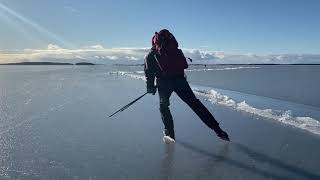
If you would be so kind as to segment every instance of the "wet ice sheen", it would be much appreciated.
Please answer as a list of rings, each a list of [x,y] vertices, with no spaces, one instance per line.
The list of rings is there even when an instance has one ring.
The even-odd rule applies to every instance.
[[[192,111],[174,95],[171,100],[171,107],[176,127],[176,144],[165,145],[162,141],[162,124],[158,108],[158,97],[149,95],[145,97],[123,112],[112,118],[107,118],[108,115],[145,92],[145,82],[115,73],[109,73],[118,71],[127,72],[142,71],[141,67],[95,66],[61,66],[57,67],[39,66],[0,66],[0,179],[145,179],[280,179],[320,179],[318,154],[320,150],[318,137],[295,129],[282,126],[278,123],[272,123],[261,117],[259,121],[248,113],[234,109],[232,105],[245,105],[243,101],[251,107],[263,110],[266,101],[272,107],[268,107],[278,115],[285,111],[282,102],[234,92],[230,92],[210,87],[199,89],[202,97],[208,99],[213,95],[213,89],[217,100],[226,104],[220,106],[212,105],[210,101],[203,101],[208,108],[218,119],[222,126],[229,134],[232,141],[228,144],[216,137],[214,133],[204,126]],[[311,118],[317,119],[317,113],[293,104],[285,103],[292,112],[284,115],[284,119],[288,117],[302,117],[307,111]],[[253,70],[257,69],[240,69],[234,71]],[[134,78],[142,78],[141,75]]]

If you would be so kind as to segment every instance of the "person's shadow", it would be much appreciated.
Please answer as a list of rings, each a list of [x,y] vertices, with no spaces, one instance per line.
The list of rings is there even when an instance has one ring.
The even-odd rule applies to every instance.
[[[174,144],[164,144],[165,147],[164,152],[164,156],[161,162],[160,177],[161,177],[160,179],[166,180],[173,179],[173,175],[172,173],[174,164],[174,160],[175,146]]]
[[[229,154],[229,143],[225,144],[221,147],[217,147],[218,151],[216,155],[217,158],[213,159],[212,158],[208,158],[204,164],[199,167],[199,170],[194,179],[208,179],[208,177],[211,179],[224,179],[224,178],[220,176],[223,176],[219,170],[221,169],[225,159],[227,159]],[[215,176],[212,176],[213,175]]]
[[[181,140],[176,140],[176,144],[179,144],[185,148],[211,158],[218,163],[225,163],[232,166],[243,169],[262,176],[267,178],[271,178],[281,180],[289,180],[293,177],[289,177],[264,170],[242,162],[228,158],[224,153],[215,154],[202,149],[185,141]],[[238,143],[231,142],[225,146],[230,146],[244,153],[256,161],[259,161],[264,163],[268,163],[274,167],[287,171],[291,174],[295,174],[299,177],[302,177],[308,179],[320,179],[320,175],[313,173],[301,168],[290,165],[268,156],[259,152],[253,150],[245,146]]]
[[[161,163],[160,175],[161,179],[166,180],[174,179],[173,171],[174,167],[174,163],[175,159],[174,160],[175,148],[175,144],[165,144],[164,147],[164,155],[162,160]],[[219,157],[212,160],[213,159],[208,159],[208,161],[205,167],[204,165],[201,171],[194,179],[203,179],[203,174],[200,173],[203,172],[212,172],[215,168],[215,167],[219,166],[220,163],[224,163],[223,162],[228,153],[228,144],[227,144],[223,146],[218,153],[217,157]],[[181,144],[179,145],[185,145],[183,144],[179,143]]]

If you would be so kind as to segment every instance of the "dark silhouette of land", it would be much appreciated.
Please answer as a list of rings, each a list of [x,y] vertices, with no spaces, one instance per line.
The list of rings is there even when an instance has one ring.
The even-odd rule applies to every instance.
[[[96,65],[93,63],[85,62],[81,62],[74,64],[70,63],[52,62],[18,62],[16,63],[6,63],[0,64],[1,65]]]
[[[74,65],[71,63],[66,63],[50,62],[20,62],[16,63],[8,63],[0,64],[1,65]]]
[[[87,62],[79,62],[74,64],[70,63],[60,62],[19,62],[15,63],[6,63],[0,64],[1,65],[98,65],[93,63]],[[267,65],[320,65],[320,64],[309,64],[311,63],[305,64],[301,63],[297,64],[269,64],[271,63],[266,64],[260,63],[262,64],[256,63],[252,63],[254,64],[188,64],[191,66],[210,66],[219,65],[223,66],[228,65],[260,65],[258,66]],[[143,66],[143,64],[123,64],[117,63],[119,64],[113,64],[111,65],[122,66]]]
[[[94,63],[84,62],[80,62],[78,63],[74,64],[76,65],[96,65]]]

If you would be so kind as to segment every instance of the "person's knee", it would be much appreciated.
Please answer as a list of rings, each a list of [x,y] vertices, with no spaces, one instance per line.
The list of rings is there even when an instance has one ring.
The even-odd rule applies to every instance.
[[[191,98],[186,98],[185,101],[186,103],[192,105],[196,105],[201,104],[200,100],[195,97],[189,97]]]
[[[203,111],[205,108],[206,110],[206,108],[200,100],[196,98],[192,99],[190,99],[187,101],[186,102],[187,105],[195,111],[195,110],[198,111]]]
[[[171,105],[170,104],[169,98],[166,98],[160,97],[160,102],[159,100],[160,108],[161,109],[167,108]]]
[[[161,112],[169,110],[169,107],[170,103],[168,102],[161,102],[160,105],[160,110]]]
[[[198,104],[202,104],[202,103],[199,99],[195,98],[194,100],[193,98],[193,103]]]

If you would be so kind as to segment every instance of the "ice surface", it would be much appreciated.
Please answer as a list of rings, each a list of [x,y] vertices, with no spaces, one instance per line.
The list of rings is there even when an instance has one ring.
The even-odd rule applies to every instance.
[[[211,113],[213,113],[223,129],[229,133],[231,139],[231,143],[226,143],[220,139],[200,121],[198,117],[176,96],[172,95],[170,107],[174,118],[176,133],[176,143],[168,145],[162,142],[162,133],[163,127],[160,116],[157,96],[147,95],[124,111],[111,118],[107,118],[109,114],[128,103],[145,92],[145,82],[131,77],[109,72],[121,71],[126,72],[141,71],[141,68],[98,66],[82,67],[74,66],[66,68],[54,69],[44,66],[30,66],[22,68],[13,66],[8,69],[0,66],[0,179],[134,179],[173,179],[177,180],[218,179],[320,179],[320,170],[318,154],[320,150],[319,136],[275,123],[261,116],[258,121],[255,115],[232,108],[235,104],[239,104],[245,100],[246,104],[261,110],[265,109],[264,103],[260,104],[260,97],[255,99],[246,95],[231,93],[210,87],[198,89],[204,95],[198,96]],[[298,113],[295,105],[287,105],[288,109],[292,110],[289,117],[301,117],[307,110]],[[210,101],[203,101],[213,95],[211,90],[215,90],[217,102],[222,101],[225,105],[214,104]],[[280,105],[275,108],[281,111],[277,115],[286,111]],[[310,117],[317,119],[315,114],[311,113]],[[307,119],[302,118],[303,122]]]
[[[260,117],[274,120],[281,123],[292,126],[296,128],[302,129],[315,134],[320,135],[320,124],[319,120],[307,116],[305,117],[298,117],[294,116],[292,110],[284,110],[272,109],[272,101],[270,105],[271,108],[262,109],[254,107],[254,106],[249,104],[244,100],[240,102],[237,102],[233,99],[216,91],[212,87],[208,87],[196,85],[190,85],[195,94],[199,95],[206,98],[209,101],[213,103],[225,106],[230,107],[236,110],[252,114],[258,117]],[[110,74],[118,74],[128,76],[136,79],[145,80],[144,75],[140,75],[144,72],[142,71],[126,72],[119,71],[121,72],[113,72]],[[235,67],[233,68],[227,68],[230,69],[256,68],[260,67]]]

